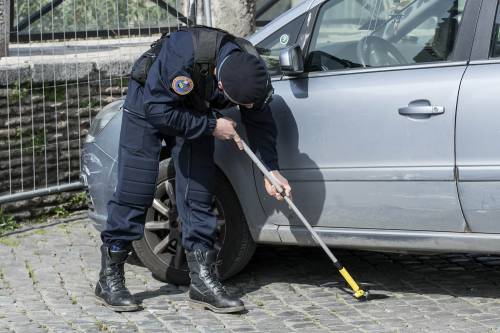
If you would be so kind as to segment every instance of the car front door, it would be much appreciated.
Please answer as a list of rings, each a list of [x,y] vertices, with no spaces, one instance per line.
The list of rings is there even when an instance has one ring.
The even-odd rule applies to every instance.
[[[294,200],[314,225],[323,227],[444,231],[464,232],[465,224],[457,193],[454,146],[456,105],[461,79],[466,68],[467,48],[458,36],[473,25],[473,10],[469,8],[464,11],[465,1],[447,0],[412,1],[360,0],[331,0],[322,2],[312,11],[317,12],[315,24],[305,35],[309,37],[303,47],[306,52],[305,73],[297,77],[285,77],[273,83],[276,93],[271,106],[279,130],[278,149],[281,170],[292,183]],[[256,180],[262,204],[272,223],[285,226],[299,223],[285,206],[266,196],[261,179]]]

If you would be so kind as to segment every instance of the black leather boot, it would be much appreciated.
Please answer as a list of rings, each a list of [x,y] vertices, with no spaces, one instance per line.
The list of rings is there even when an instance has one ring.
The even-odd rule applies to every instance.
[[[185,251],[190,272],[191,283],[189,291],[189,295],[191,303],[196,306],[209,309],[217,313],[230,313],[243,311],[245,308],[243,302],[239,299],[229,295],[219,281],[215,271],[215,266],[217,254],[215,250],[208,250],[206,251],[198,250],[190,252]]]
[[[140,306],[125,286],[124,264],[129,254],[128,250],[114,251],[102,244],[101,249],[101,270],[99,274],[99,280],[97,283],[95,290],[95,295],[109,308],[118,312],[135,311],[140,309]]]

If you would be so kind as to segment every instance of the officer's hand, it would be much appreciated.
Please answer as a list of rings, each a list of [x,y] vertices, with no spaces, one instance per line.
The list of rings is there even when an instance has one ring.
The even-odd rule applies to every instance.
[[[285,194],[286,196],[291,198],[291,187],[288,182],[287,179],[282,176],[279,171],[275,170],[270,172],[272,173],[272,174],[278,182],[281,187],[285,190]],[[266,178],[264,178],[265,184],[265,188],[268,194],[273,197],[280,201],[285,199],[277,192],[277,191],[274,185]]]
[[[218,117],[216,127],[213,132],[213,136],[220,140],[234,140],[238,146],[239,150],[244,150],[242,145],[241,140],[235,129],[237,125],[232,119],[225,117],[219,119]]]

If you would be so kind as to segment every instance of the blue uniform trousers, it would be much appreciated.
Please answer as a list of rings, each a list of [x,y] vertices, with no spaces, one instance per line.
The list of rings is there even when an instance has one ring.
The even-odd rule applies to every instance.
[[[104,245],[125,248],[130,248],[132,241],[142,239],[147,209],[151,206],[154,197],[162,140],[171,142],[173,138],[159,129],[152,126],[146,119],[124,110],[123,114],[118,157],[118,180],[115,192],[108,204],[108,216],[106,229],[100,234]],[[175,137],[175,144],[171,151],[176,173],[176,203],[182,225],[182,241],[184,248],[190,251],[197,249],[209,249],[213,247],[216,230],[216,217],[213,211],[213,202],[215,187],[215,166],[213,158],[214,148],[214,138],[210,136],[202,136],[196,139],[188,140],[182,137]]]

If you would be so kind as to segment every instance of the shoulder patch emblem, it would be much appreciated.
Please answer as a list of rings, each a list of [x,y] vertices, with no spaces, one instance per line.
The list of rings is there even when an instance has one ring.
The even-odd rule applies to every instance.
[[[172,87],[173,91],[179,95],[186,95],[190,93],[193,90],[194,86],[192,79],[186,76],[178,76],[173,79],[171,88]]]

